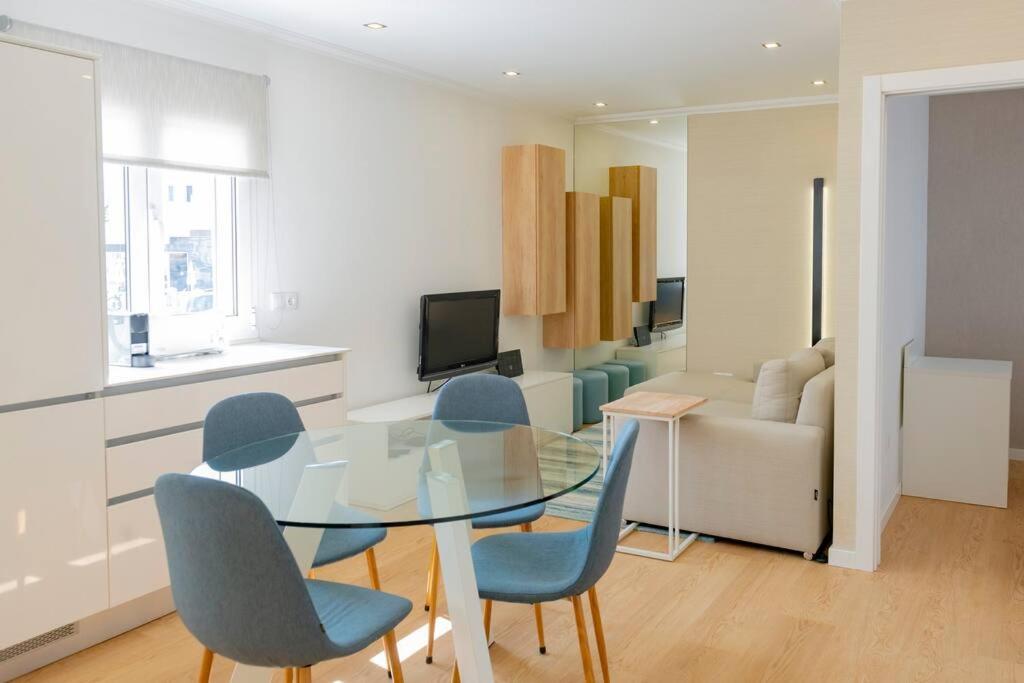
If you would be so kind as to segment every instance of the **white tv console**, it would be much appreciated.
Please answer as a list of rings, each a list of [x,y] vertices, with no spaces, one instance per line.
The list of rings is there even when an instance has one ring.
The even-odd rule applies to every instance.
[[[643,347],[627,346],[616,349],[615,355],[617,360],[638,360],[644,362],[647,368],[647,378],[650,379],[671,372],[686,371],[686,334],[672,335]]]
[[[523,391],[532,424],[537,427],[568,433],[572,432],[572,374],[567,372],[537,371],[528,371],[514,379]],[[358,422],[383,422],[426,419],[431,417],[438,393],[421,394],[348,411],[348,420]]]

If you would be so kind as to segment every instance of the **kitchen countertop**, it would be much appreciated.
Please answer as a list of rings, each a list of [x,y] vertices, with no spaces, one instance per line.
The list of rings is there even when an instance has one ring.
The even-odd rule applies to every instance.
[[[167,382],[202,375],[236,371],[268,365],[296,363],[327,356],[338,356],[349,352],[347,348],[315,346],[256,341],[229,346],[227,350],[219,354],[210,354],[158,361],[154,367],[140,368],[117,366],[108,366],[107,388],[135,388],[139,384],[154,383],[163,384]]]

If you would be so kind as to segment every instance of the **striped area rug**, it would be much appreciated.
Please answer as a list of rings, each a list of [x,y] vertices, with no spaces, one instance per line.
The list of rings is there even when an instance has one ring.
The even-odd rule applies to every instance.
[[[599,471],[587,484],[573,492],[557,498],[547,503],[546,513],[553,516],[587,522],[591,521],[596,503],[603,485],[603,473]],[[585,427],[572,435],[595,447],[600,455],[603,444],[601,423]],[[654,527],[641,523],[640,528],[644,531],[663,535],[667,534],[666,528],[660,527]],[[714,537],[702,535],[698,539],[703,542],[715,542]],[[680,530],[684,535],[689,532]],[[545,464],[541,461],[542,470]]]
[[[568,494],[559,497],[547,503],[547,514],[568,519],[588,522],[592,519],[593,511],[603,485],[603,473],[599,471],[593,478],[582,487]],[[593,446],[599,454],[602,453],[602,424],[596,424],[584,428],[573,435]],[[545,467],[542,461],[541,468]]]

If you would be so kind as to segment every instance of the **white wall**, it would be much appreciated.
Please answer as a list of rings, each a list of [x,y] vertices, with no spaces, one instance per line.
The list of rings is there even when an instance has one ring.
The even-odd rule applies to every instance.
[[[301,310],[283,315],[259,310],[259,330],[265,339],[351,347],[350,404],[355,407],[424,390],[415,376],[419,295],[432,292],[501,287],[500,146],[536,141],[567,149],[567,179],[571,188],[573,131],[569,121],[525,111],[442,86],[355,65],[245,29],[229,27],[175,11],[126,0],[4,0],[0,12],[19,19],[235,69],[269,75],[272,157],[277,219],[276,256],[261,244],[259,304],[265,307],[269,291],[299,291]],[[572,353],[542,349],[540,318],[505,318],[501,326],[501,348],[522,348],[526,369],[570,369]]]
[[[886,143],[883,254],[882,348],[880,361],[883,378],[880,395],[881,418],[880,422],[881,438],[879,458],[879,512],[883,515],[890,511],[901,485],[901,437],[900,406],[902,379],[902,348],[913,340],[912,350],[917,354],[924,353],[928,216],[929,100],[927,96],[889,97],[886,108]]]

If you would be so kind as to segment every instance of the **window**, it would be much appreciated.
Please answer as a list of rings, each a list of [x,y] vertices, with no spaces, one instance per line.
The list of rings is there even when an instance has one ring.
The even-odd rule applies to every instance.
[[[106,278],[108,312],[144,312],[161,316],[223,315],[225,322],[225,335],[229,340],[255,336],[251,278],[251,209],[257,179],[196,171],[141,167],[108,162],[104,166]]]

